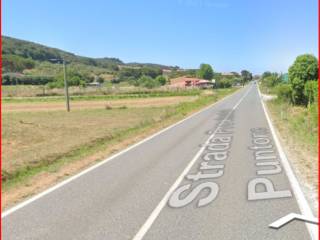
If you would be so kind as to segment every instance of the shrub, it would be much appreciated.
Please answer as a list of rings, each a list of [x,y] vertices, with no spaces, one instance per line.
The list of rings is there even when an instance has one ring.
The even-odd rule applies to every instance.
[[[166,84],[167,80],[164,76],[161,75],[156,77],[156,81],[160,83],[159,84],[163,86],[164,85]]]
[[[276,73],[270,73],[272,74],[267,76],[262,80],[264,85],[270,88],[274,87],[275,86],[281,82],[281,77]]]
[[[14,85],[18,84],[29,85],[44,85],[50,82],[54,81],[54,78],[49,76],[34,76],[26,75],[18,76],[14,74],[4,74],[2,77],[2,84],[5,85]]]
[[[309,104],[315,102],[317,102],[318,94],[318,82],[314,80],[315,81],[308,81],[305,83],[304,90],[304,94],[306,98],[307,99]]]
[[[276,87],[276,91],[278,98],[279,99],[283,101],[292,102],[292,88],[290,84],[280,84]]]
[[[232,87],[233,81],[230,79],[228,79],[224,78],[217,82],[217,87],[220,88],[228,88]]]
[[[302,80],[298,78],[295,78],[290,80],[292,87],[292,100],[294,104],[305,104],[307,103],[307,99],[305,98],[304,91],[304,84],[303,80]]]

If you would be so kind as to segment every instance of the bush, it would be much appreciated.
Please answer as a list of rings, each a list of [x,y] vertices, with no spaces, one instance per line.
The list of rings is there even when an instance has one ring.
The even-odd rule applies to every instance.
[[[292,100],[294,104],[304,104],[304,106],[307,102],[307,100],[304,94],[304,84],[303,80],[302,80],[298,78],[293,78],[295,79],[291,79],[290,82],[292,86]]]
[[[280,84],[276,87],[276,91],[278,98],[279,99],[283,101],[292,102],[292,88],[290,84]]]
[[[262,80],[264,85],[270,88],[274,87],[275,86],[280,83],[281,83],[281,77],[276,73],[272,73],[272,74],[267,76],[262,79],[264,80]]]
[[[306,98],[307,99],[309,104],[318,101],[318,82],[314,80],[315,81],[307,81],[304,87],[304,94]]]
[[[28,58],[26,58],[14,55],[3,55],[2,58],[2,65],[4,72],[21,72],[25,69],[31,69],[35,67],[35,63],[32,59]]]
[[[224,78],[217,82],[217,87],[220,88],[228,88],[232,87],[233,81],[230,79],[228,79]]]
[[[164,76],[161,75],[156,77],[156,81],[160,83],[159,84],[163,86],[164,85],[166,84],[167,80]]]
[[[14,85],[18,84],[29,85],[44,85],[50,82],[54,82],[54,78],[49,76],[34,76],[26,75],[18,76],[14,74],[4,74],[2,77],[2,84],[5,85]]]
[[[137,82],[139,86],[145,87],[150,89],[153,88],[160,86],[160,84],[157,80],[152,78],[148,76],[143,76],[137,80],[139,81]]]

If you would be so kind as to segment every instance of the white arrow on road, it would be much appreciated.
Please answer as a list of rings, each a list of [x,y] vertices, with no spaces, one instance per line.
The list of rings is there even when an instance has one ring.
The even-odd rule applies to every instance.
[[[291,213],[287,215],[270,224],[269,227],[274,229],[278,229],[290,222],[294,220],[297,220],[305,222],[314,224],[318,224],[318,219],[312,216],[306,216],[294,213]]]

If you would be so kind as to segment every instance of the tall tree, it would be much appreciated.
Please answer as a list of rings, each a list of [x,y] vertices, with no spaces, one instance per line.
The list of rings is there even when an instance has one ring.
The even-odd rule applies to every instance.
[[[251,79],[253,79],[252,74],[253,73],[251,73],[247,70],[242,70],[241,73],[241,78],[243,86],[246,82],[253,80]]]
[[[197,74],[199,78],[200,78],[208,80],[212,80],[214,72],[211,66],[212,65],[206,64],[201,64]]]
[[[304,87],[307,81],[318,80],[318,61],[316,57],[312,55],[308,54],[306,54],[298,56],[293,64],[289,69],[289,80],[292,86],[292,98],[294,103],[297,104],[307,104],[308,100],[304,93]]]

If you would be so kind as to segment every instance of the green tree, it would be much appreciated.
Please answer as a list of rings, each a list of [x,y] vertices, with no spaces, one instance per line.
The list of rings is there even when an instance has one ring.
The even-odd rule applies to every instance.
[[[166,84],[167,80],[164,76],[160,75],[156,77],[156,81],[160,83],[159,84],[163,86],[164,85]]]
[[[252,80],[253,76],[252,78],[252,73],[251,73],[247,70],[242,70],[241,73],[242,85],[243,85],[248,82]]]
[[[6,72],[21,72],[25,69],[30,69],[35,67],[35,63],[32,59],[28,58],[21,57],[16,55],[3,55],[2,58],[2,65],[5,73]]]
[[[156,78],[157,76],[162,75],[162,71],[161,68],[155,67],[144,67],[141,69],[142,75],[149,76],[152,78]]]
[[[269,71],[267,71],[262,74],[262,79],[263,79],[272,75],[273,74]]]
[[[233,83],[233,80],[232,79],[224,78],[222,79],[217,82],[218,88],[228,88],[232,87]]]
[[[262,81],[267,87],[271,88],[275,86],[280,83],[281,83],[282,80],[281,75],[280,75],[277,73],[271,73],[269,74],[265,77],[264,77]]]
[[[139,86],[145,87],[150,89],[153,88],[157,87],[161,84],[159,82],[149,76],[147,76],[143,75],[142,77],[138,79],[138,82],[137,82]]]
[[[308,101],[308,104],[310,104],[317,100],[318,86],[318,81],[314,81],[315,80],[311,81],[307,81],[304,87],[304,94],[306,97]]]
[[[199,78],[205,79],[207,80],[211,80],[213,78],[214,72],[211,66],[212,65],[206,64],[201,64],[197,74]]]
[[[298,56],[293,64],[289,69],[289,82],[291,83],[292,87],[292,98],[294,103],[297,104],[306,104],[308,103],[308,99],[306,95],[304,93],[304,87],[307,81],[317,80],[318,78],[318,61],[316,57],[312,55],[308,54],[306,54]]]

